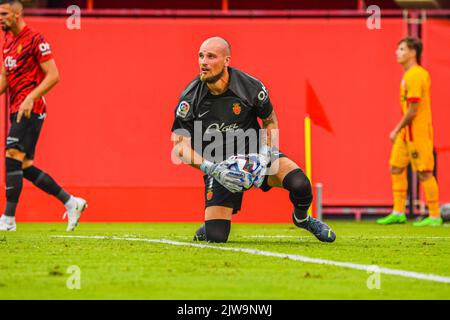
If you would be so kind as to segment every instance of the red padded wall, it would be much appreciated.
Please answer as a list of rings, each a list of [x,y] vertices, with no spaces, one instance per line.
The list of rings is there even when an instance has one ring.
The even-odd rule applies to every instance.
[[[440,190],[441,203],[450,202],[450,127],[448,123],[450,119],[450,111],[449,94],[448,89],[450,81],[450,21],[446,20],[438,20],[428,19],[424,25],[424,57],[423,66],[429,70],[431,78],[431,92],[433,119],[433,124],[435,131],[435,143],[437,154],[437,173]]]
[[[87,198],[90,206],[83,219],[87,221],[186,221],[201,220],[203,208],[202,178],[200,173],[185,165],[177,166],[171,162],[170,129],[178,97],[183,88],[197,73],[197,50],[203,39],[215,35],[222,35],[231,42],[233,51],[232,65],[260,78],[269,90],[279,118],[282,150],[303,167],[304,151],[303,119],[305,108],[305,80],[309,79],[324,107],[334,130],[334,136],[313,125],[313,180],[324,184],[324,204],[361,204],[370,205],[391,203],[388,161],[390,148],[389,133],[399,119],[398,90],[402,70],[396,63],[394,53],[398,39],[405,35],[405,25],[401,19],[383,19],[381,30],[368,30],[364,19],[107,19],[83,18],[81,30],[67,30],[63,18],[29,18],[27,23],[43,33],[51,43],[62,81],[48,96],[48,114],[36,155],[36,165],[47,171],[67,189]],[[281,189],[266,194],[254,189],[246,194],[243,211],[236,217],[236,221],[271,222],[289,222],[291,209],[287,194]],[[46,221],[58,219],[64,209],[58,202],[27,183],[18,210],[18,220]]]

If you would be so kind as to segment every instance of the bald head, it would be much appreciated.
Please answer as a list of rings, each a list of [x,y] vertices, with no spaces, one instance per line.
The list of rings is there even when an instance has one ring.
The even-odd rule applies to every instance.
[[[231,54],[231,47],[228,41],[221,37],[217,36],[213,37],[211,37],[207,39],[202,43],[201,48],[214,48],[221,52],[223,56],[230,56]]]
[[[227,78],[227,69],[230,63],[231,57],[231,49],[229,44],[223,37],[212,37],[205,40],[200,47],[199,54],[200,80],[207,83],[212,84]]]

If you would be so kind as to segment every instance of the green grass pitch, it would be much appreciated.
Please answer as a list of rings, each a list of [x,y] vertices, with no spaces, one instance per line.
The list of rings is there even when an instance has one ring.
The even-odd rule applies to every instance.
[[[199,224],[187,223],[105,224],[81,223],[75,232],[65,233],[65,224],[18,224],[18,232],[0,233],[0,299],[362,299],[450,299],[450,284],[385,274],[375,274],[368,271],[292,260],[285,258],[239,252],[153,242],[123,240],[128,238],[163,239],[194,244],[192,236]],[[337,241],[331,244],[321,243],[308,233],[287,224],[234,224],[228,244],[210,244],[215,247],[255,249],[275,253],[290,254],[335,261],[377,266],[393,269],[438,275],[450,279],[450,226],[419,228],[410,225],[379,226],[371,221],[328,221],[337,234]],[[79,282],[73,282],[75,274],[66,273],[70,265],[80,269]],[[66,282],[80,284],[80,289],[69,289]],[[87,238],[58,238],[58,235],[83,236]],[[367,282],[375,284],[375,288],[369,289]],[[106,236],[106,238],[88,238],[92,236]]]

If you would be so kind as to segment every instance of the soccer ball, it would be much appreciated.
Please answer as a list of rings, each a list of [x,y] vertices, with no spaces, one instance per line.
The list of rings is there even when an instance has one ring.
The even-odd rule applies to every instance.
[[[441,217],[445,223],[450,221],[450,203],[448,203],[441,206]]]
[[[237,155],[231,156],[228,160],[228,169],[233,170],[244,173],[244,183],[243,185],[244,191],[249,190],[253,185],[254,179],[254,175],[257,170],[261,168],[261,165],[257,155],[253,155]]]

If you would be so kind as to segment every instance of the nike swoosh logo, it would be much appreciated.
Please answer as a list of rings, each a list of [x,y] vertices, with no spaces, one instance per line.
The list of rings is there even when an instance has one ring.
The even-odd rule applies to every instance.
[[[10,190],[15,188],[14,187],[6,187],[6,190]]]
[[[209,110],[205,112],[200,114],[200,112],[198,116],[200,119],[202,117],[210,111],[211,110]]]

